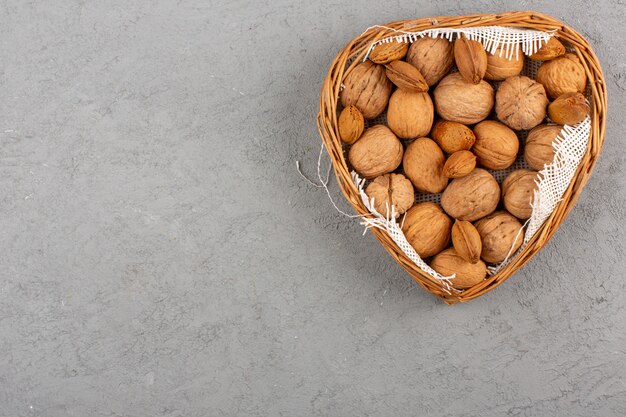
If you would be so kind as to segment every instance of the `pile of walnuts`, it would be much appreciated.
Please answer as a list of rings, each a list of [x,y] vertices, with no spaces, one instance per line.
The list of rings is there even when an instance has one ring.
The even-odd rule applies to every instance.
[[[366,191],[376,210],[383,215],[388,214],[392,205],[407,239],[416,251],[436,271],[444,275],[457,274],[453,284],[458,289],[469,288],[486,278],[487,264],[499,263],[517,250],[523,241],[522,221],[529,218],[538,171],[553,161],[554,151],[552,144],[564,124],[580,123],[590,111],[583,93],[586,86],[586,75],[583,67],[575,55],[567,53],[563,44],[553,37],[529,59],[543,61],[534,80],[520,74],[524,65],[524,55],[519,47],[509,60],[501,48],[492,54],[486,52],[481,43],[461,36],[453,42],[440,38],[423,37],[411,43],[381,43],[373,49],[368,60],[355,66],[345,79],[340,98],[343,108],[338,119],[339,137],[349,147],[348,158],[353,169],[369,181]],[[490,171],[508,169],[516,160],[521,147],[516,131],[528,131],[523,154],[530,168],[512,171],[500,186]],[[441,193],[441,205],[430,202],[415,204],[415,193]],[[386,111],[386,123],[364,128],[366,119],[374,119]]]

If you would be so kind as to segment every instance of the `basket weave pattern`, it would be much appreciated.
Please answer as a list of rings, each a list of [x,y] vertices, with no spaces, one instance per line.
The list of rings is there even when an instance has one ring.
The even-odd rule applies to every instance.
[[[333,165],[333,169],[343,194],[359,215],[366,216],[370,213],[362,201],[357,187],[353,181],[344,153],[343,145],[339,138],[337,123],[338,98],[342,82],[350,72],[366,55],[372,43],[395,34],[392,30],[417,31],[438,28],[464,28],[484,26],[500,26],[532,29],[552,32],[578,56],[588,77],[591,125],[591,136],[584,156],[574,176],[561,201],[522,252],[495,274],[471,288],[460,293],[450,293],[440,282],[424,272],[402,252],[386,232],[375,228],[371,229],[384,248],[412,277],[420,285],[449,304],[471,300],[497,287],[533,257],[547,242],[573,207],[595,164],[604,140],[607,102],[605,81],[599,62],[588,42],[577,32],[552,17],[533,12],[511,12],[499,14],[484,14],[450,17],[427,18],[394,22],[373,28],[351,41],[334,59],[322,88],[320,100],[320,111],[317,118],[318,128]]]

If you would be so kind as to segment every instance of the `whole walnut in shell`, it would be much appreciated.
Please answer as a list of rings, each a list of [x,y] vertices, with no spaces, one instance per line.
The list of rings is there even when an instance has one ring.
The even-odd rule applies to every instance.
[[[412,92],[401,89],[397,89],[392,95],[389,101],[389,106],[387,112],[387,120],[389,128],[400,138],[408,139],[423,136],[429,133],[433,123],[434,115],[433,105],[429,94],[425,92]]]
[[[476,140],[472,149],[477,158],[479,164],[489,169],[495,170],[504,169],[510,166],[515,162],[519,148],[519,141],[515,132],[503,124],[492,120],[486,120],[474,126],[474,132]]]
[[[429,257],[438,253],[446,247],[449,241],[452,222],[436,203],[428,202],[417,204],[408,210],[403,221],[402,230],[407,240],[419,255],[423,258]]]
[[[361,137],[350,149],[348,153],[348,158],[353,168],[364,178],[371,179],[383,174],[394,171],[402,162],[403,150],[402,144],[389,128],[383,125],[376,125],[366,130]]]
[[[543,62],[537,72],[536,80],[544,86],[547,93],[550,98],[555,99],[564,93],[573,92],[583,93],[585,89],[587,81],[587,77],[584,69],[576,55],[568,53],[563,56],[549,61]]]
[[[390,218],[392,210],[392,206],[395,208],[394,213],[396,218],[407,211],[414,204],[414,192],[412,184],[403,174],[385,174],[375,178],[367,187],[365,191],[371,202],[373,198],[374,207],[377,212]]]
[[[524,62],[524,55],[520,46],[518,45],[513,48],[512,55],[507,58],[507,48],[502,46],[497,48],[494,54],[487,54],[487,66],[484,78],[488,80],[497,81],[501,81],[512,76],[519,75],[523,68]]]
[[[442,120],[438,120],[434,125],[431,134],[433,139],[446,153],[451,154],[463,150],[469,150],[474,144],[475,140],[475,136],[470,128],[460,123]]]
[[[463,177],[454,179],[444,191],[441,197],[441,205],[445,212],[455,219],[471,221],[477,220],[493,212],[497,207],[500,197],[500,188],[496,180],[490,173],[483,169],[475,168],[471,173]]]
[[[481,236],[482,246],[481,256],[484,261],[490,263],[495,263],[502,262],[509,254],[512,255],[522,245],[524,238],[524,234],[521,223],[513,216],[505,211],[498,211],[476,222],[475,226]]]
[[[377,117],[384,111],[388,103],[392,88],[391,83],[385,74],[385,67],[375,64],[368,60],[357,65],[349,74],[343,82],[344,88],[340,95],[340,99],[343,106],[355,105],[363,114],[365,118],[370,119]]]
[[[535,181],[538,179],[538,172],[533,170],[524,169],[520,169],[512,172],[508,175],[502,184],[502,198],[506,209],[517,218],[522,219],[527,219],[531,217],[532,211],[531,205],[534,198],[534,192],[537,186]]]
[[[533,128],[542,122],[546,115],[546,108],[548,104],[548,100],[544,89],[542,85],[527,77],[523,76],[513,76],[505,80],[500,86],[496,94],[496,112],[498,119],[513,129],[520,130],[525,130]]]
[[[475,263],[471,263],[460,256],[454,248],[448,248],[435,256],[430,264],[431,268],[443,276],[450,276],[454,274],[455,278],[450,281],[453,287],[457,289],[465,289],[470,288],[484,280],[487,273],[487,269],[486,264],[479,260]]]
[[[454,62],[453,44],[445,38],[434,38],[426,36],[417,39],[412,43],[407,54],[406,61],[417,68],[426,80],[428,86],[432,86],[441,80],[450,70]]]
[[[409,145],[405,152],[403,160],[403,167],[405,175],[410,179],[418,192],[425,193],[439,193],[445,188],[448,182],[447,178],[443,176],[443,166],[445,162],[445,156],[441,150],[434,141],[428,138],[418,138]]]
[[[552,163],[555,151],[553,143],[563,128],[563,126],[542,124],[536,127],[530,131],[526,139],[524,150],[524,156],[528,164],[533,168],[537,170],[543,169],[545,165]]]
[[[464,124],[474,124],[483,120],[488,117],[493,107],[494,101],[494,92],[492,87],[488,82],[481,80],[478,84],[474,84],[466,82],[459,73],[452,73],[445,77],[438,85],[434,91],[435,108],[437,112],[443,119]]]

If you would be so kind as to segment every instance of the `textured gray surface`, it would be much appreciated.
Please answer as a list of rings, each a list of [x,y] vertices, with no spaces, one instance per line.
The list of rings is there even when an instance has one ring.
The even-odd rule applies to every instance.
[[[294,416],[317,415],[348,416],[626,416],[626,342],[624,117],[626,82],[624,1],[609,0],[587,9],[587,2],[479,1],[459,8],[456,1],[424,2],[254,1],[83,1],[30,2],[0,1],[0,231],[0,416]],[[472,303],[449,308],[416,286],[357,223],[334,212],[323,192],[307,185],[294,171],[297,158],[312,175],[320,141],[314,126],[319,86],[337,49],[371,24],[412,17],[525,8],[542,10],[568,22],[591,40],[606,72],[610,106],[605,150],[576,208],[541,253],[506,285]]]

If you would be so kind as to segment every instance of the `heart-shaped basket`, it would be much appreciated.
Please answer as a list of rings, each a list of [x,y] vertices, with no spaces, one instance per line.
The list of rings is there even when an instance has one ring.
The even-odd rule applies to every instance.
[[[320,134],[330,157],[335,174],[344,195],[357,212],[363,224],[369,227],[382,245],[419,285],[450,304],[471,300],[495,288],[512,275],[542,249],[573,207],[596,162],[604,140],[607,102],[605,80],[598,60],[587,40],[571,28],[549,16],[534,12],[510,12],[498,14],[480,14],[463,16],[427,18],[400,21],[372,27],[350,42],[334,59],[322,87],[317,121]],[[540,173],[549,177],[544,184],[543,195],[535,194],[533,216],[527,224],[526,237],[520,249],[501,264],[491,268],[491,275],[479,284],[463,291],[455,290],[446,279],[433,271],[411,248],[395,221],[384,218],[373,210],[363,190],[364,182],[350,168],[347,162],[347,146],[340,141],[338,130],[339,97],[343,81],[352,69],[366,58],[377,43],[390,41],[411,42],[420,36],[446,36],[449,40],[460,32],[469,35],[482,42],[486,49],[494,50],[499,42],[518,42],[526,54],[530,55],[552,36],[556,36],[572,52],[580,59],[588,79],[586,95],[591,107],[590,116],[578,126],[566,126],[555,146],[557,150],[554,162]],[[539,64],[530,62],[523,71],[533,76]],[[418,195],[416,201],[432,201],[431,196]],[[512,169],[524,167],[523,161],[518,161]],[[538,208],[537,200],[543,202],[542,209]],[[526,138],[522,132],[520,139]]]

